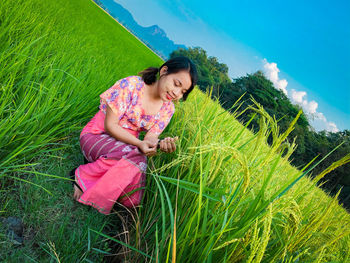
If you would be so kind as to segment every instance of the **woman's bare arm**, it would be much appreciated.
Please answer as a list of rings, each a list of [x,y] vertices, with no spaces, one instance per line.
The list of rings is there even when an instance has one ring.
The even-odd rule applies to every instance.
[[[142,141],[135,137],[131,134],[125,130],[118,124],[119,120],[117,115],[113,112],[111,108],[106,103],[106,115],[104,123],[104,127],[106,132],[111,136],[118,140],[128,144],[134,145],[138,147],[140,147]]]
[[[144,140],[147,140],[153,143],[158,143],[158,142],[159,138],[158,140],[159,135],[156,134],[149,131],[145,134]]]

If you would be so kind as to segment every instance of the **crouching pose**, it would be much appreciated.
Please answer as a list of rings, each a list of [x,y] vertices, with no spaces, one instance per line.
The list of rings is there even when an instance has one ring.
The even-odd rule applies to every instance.
[[[129,76],[118,81],[111,87],[100,95],[100,105],[99,110],[83,129],[80,135],[80,145],[84,156],[89,162],[73,170],[72,174],[75,179],[74,198],[79,202],[93,207],[103,214],[109,214],[116,201],[127,207],[138,206],[142,197],[146,179],[147,157],[155,155],[157,151],[157,145],[164,152],[175,152],[175,138],[165,138],[159,142],[158,137],[166,127],[173,116],[175,108],[173,102],[181,99],[185,100],[196,84],[197,78],[197,71],[191,60],[185,57],[176,57],[165,62],[159,69],[151,67],[140,72],[140,76]],[[140,131],[147,131],[143,140],[138,139]]]

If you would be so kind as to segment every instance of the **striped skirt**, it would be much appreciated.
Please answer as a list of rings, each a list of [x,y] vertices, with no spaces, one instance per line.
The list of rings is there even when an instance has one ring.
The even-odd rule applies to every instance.
[[[139,205],[144,192],[147,163],[147,158],[136,146],[124,143],[119,141],[105,133],[99,134],[86,133],[80,137],[80,144],[82,152],[89,163],[79,166],[75,171],[75,175],[78,183],[82,189],[83,193],[78,201],[82,203],[93,207],[103,214],[109,214],[115,202],[117,202],[127,207],[133,207]],[[127,129],[126,130],[138,138],[138,132]]]

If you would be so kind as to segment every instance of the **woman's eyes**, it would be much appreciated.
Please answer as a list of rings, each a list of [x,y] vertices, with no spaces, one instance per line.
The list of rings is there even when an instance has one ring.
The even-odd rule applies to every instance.
[[[180,87],[181,86],[180,83],[175,81],[174,84],[176,87]],[[183,89],[182,92],[182,94],[184,94],[188,91],[184,89]]]

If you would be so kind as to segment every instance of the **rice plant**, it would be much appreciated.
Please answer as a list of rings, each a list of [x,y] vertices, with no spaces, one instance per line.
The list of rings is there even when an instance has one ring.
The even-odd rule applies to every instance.
[[[114,84],[116,80],[130,74],[136,74],[135,69],[142,69],[151,64],[155,65],[162,63],[160,59],[149,52],[139,41],[134,38],[114,21],[89,1],[78,1],[74,3],[67,1],[48,2],[36,1],[2,1],[0,12],[1,21],[0,26],[0,83],[1,87],[0,100],[0,155],[1,161],[0,166],[1,176],[20,169],[24,169],[33,158],[39,154],[50,154],[50,145],[55,145],[72,132],[81,130],[83,126],[95,113],[99,102],[98,95]],[[104,21],[103,25],[98,23]]]
[[[127,221],[119,214],[124,230],[111,238],[99,229],[90,229],[80,237],[86,241],[87,252],[108,253],[100,248],[91,248],[91,241],[96,235],[120,244],[125,259],[134,262],[346,262],[350,258],[349,215],[337,202],[337,198],[331,198],[316,186],[317,181],[330,171],[349,161],[349,155],[336,162],[312,181],[307,176],[319,161],[316,155],[314,161],[299,170],[291,166],[288,159],[298,145],[284,141],[293,128],[294,120],[286,132],[280,134],[277,122],[257,102],[249,109],[255,112],[252,118],[259,118],[260,130],[256,135],[234,118],[245,112],[230,114],[220,107],[219,102],[210,100],[210,95],[195,89],[185,103],[176,105],[176,112],[170,124],[162,136],[179,136],[177,151],[171,154],[162,153],[149,159],[147,187],[142,206],[135,211],[130,211],[131,220]],[[16,181],[30,182],[30,187],[44,187],[37,181],[30,180],[30,175],[66,180],[65,176],[52,175],[48,172],[35,170],[41,157],[53,155],[65,149],[71,149],[72,145],[63,143],[71,136],[78,137],[79,132],[96,112],[99,101],[97,96],[122,77],[135,74],[148,66],[162,64],[160,59],[91,1],[85,0],[70,1],[66,0],[53,1],[25,0],[16,1],[2,0],[0,7],[0,159],[0,182],[2,186],[9,186]],[[48,239],[41,246],[52,259],[63,261],[70,259],[70,255],[65,255],[60,248],[65,241]],[[1,213],[7,212],[7,200],[1,204]],[[268,147],[267,138],[271,135],[273,139],[272,145]],[[53,187],[52,194],[60,190]],[[85,253],[77,258],[86,258]],[[241,105],[238,100],[236,109]]]
[[[335,249],[350,245],[345,237],[349,235],[349,216],[338,204],[336,198],[330,198],[315,186],[316,182],[304,177],[313,167],[306,167],[301,172],[290,165],[287,158],[293,149],[288,149],[288,154],[284,155],[280,146],[293,127],[294,121],[285,133],[278,134],[278,126],[256,102],[253,110],[259,113],[261,126],[259,134],[253,134],[220,107],[218,102],[213,103],[208,94],[203,94],[197,90],[188,102],[179,105],[167,135],[181,135],[178,152],[170,156],[162,154],[151,160],[152,167],[149,173],[148,189],[143,206],[138,212],[141,226],[138,230],[142,240],[147,244],[149,254],[157,255],[157,262],[167,261],[176,256],[176,262],[283,262],[299,260],[308,261],[318,258],[321,262],[348,258],[348,250]],[[272,131],[274,140],[271,148],[266,144],[267,136]],[[176,242],[176,254],[171,254],[172,243]],[[333,213],[337,206],[338,213]],[[158,240],[158,244],[154,244],[154,240]],[[173,215],[176,207],[176,217]],[[322,249],[322,259],[319,253]]]

